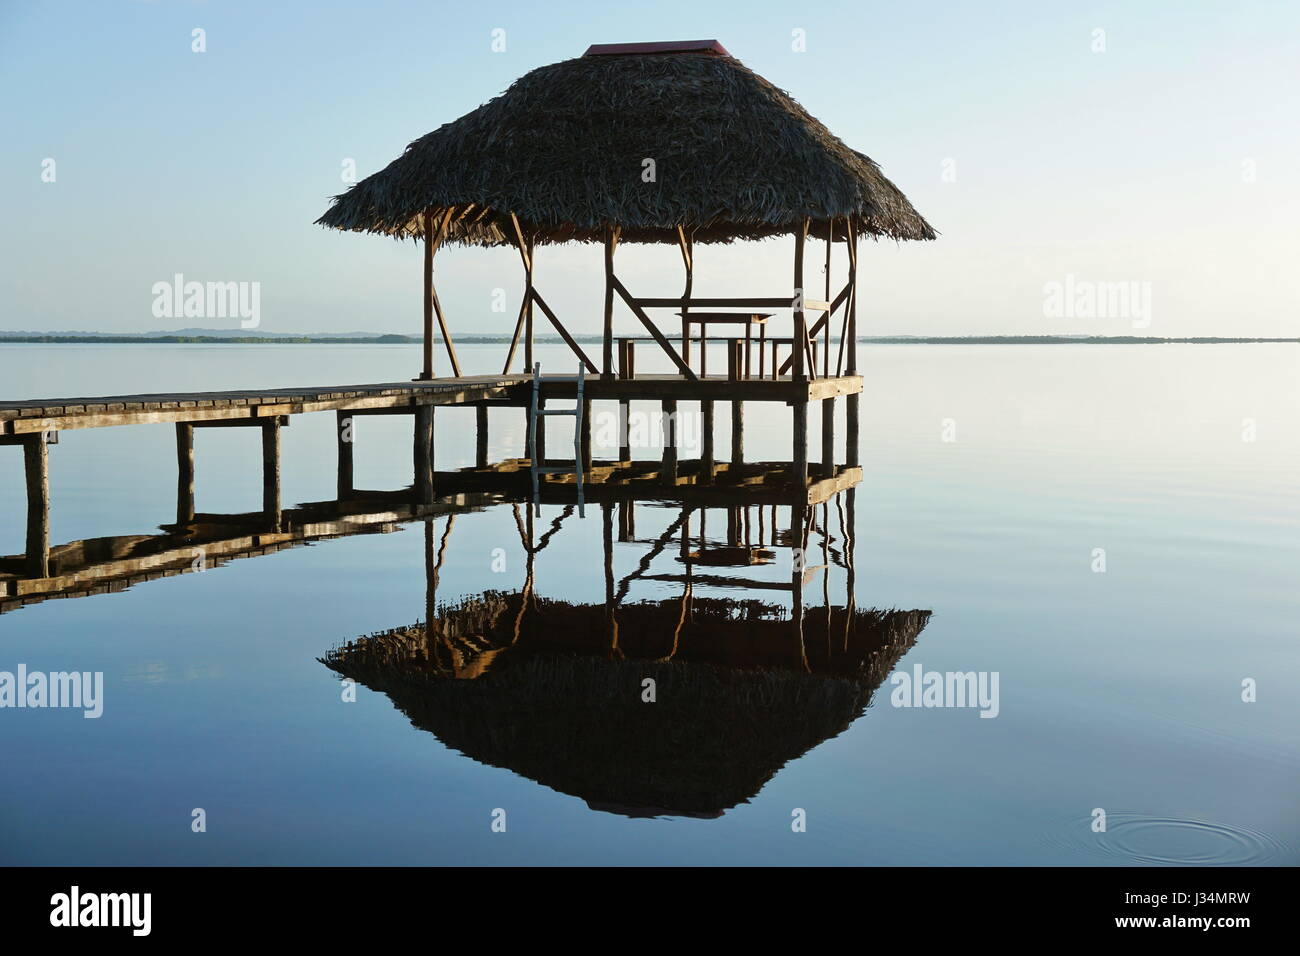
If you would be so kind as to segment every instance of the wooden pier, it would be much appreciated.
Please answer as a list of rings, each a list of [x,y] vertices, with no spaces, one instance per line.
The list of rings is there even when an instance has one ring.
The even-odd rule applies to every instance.
[[[435,498],[434,415],[436,407],[475,407],[477,466],[487,468],[488,407],[516,407],[526,415],[532,392],[531,376],[509,374],[328,387],[152,394],[0,401],[0,444],[22,447],[27,493],[26,573],[33,578],[49,577],[49,489],[50,451],[64,431],[143,424],[173,424],[176,433],[177,521],[182,524],[194,517],[194,430],[215,427],[252,427],[260,430],[261,462],[263,485],[263,514],[272,529],[280,524],[280,431],[297,415],[331,411],[336,415],[338,496],[345,500],[352,492],[354,464],[352,434],[356,418],[374,415],[409,415],[412,419],[413,485],[418,501],[431,504]],[[701,403],[704,450],[697,473],[705,484],[727,463],[715,461],[713,404],[718,401],[732,402],[732,466],[744,461],[743,403],[772,402],[790,405],[795,412],[791,441],[792,480],[804,485],[808,476],[807,407],[816,400],[822,407],[823,474],[834,459],[834,400],[843,395],[848,403],[847,461],[856,463],[857,401],[863,383],[859,376],[766,379],[634,374],[623,377],[589,379],[583,401],[589,412],[592,402],[616,402],[624,418],[631,401],[657,400],[666,414],[675,415],[681,401]],[[542,401],[574,399],[576,387],[573,381],[542,379]],[[662,466],[687,473],[691,467],[678,461],[676,429],[668,428]],[[584,470],[591,470],[591,414],[585,414],[581,439]],[[538,458],[545,458],[545,417],[539,419]],[[623,446],[618,460],[630,463],[631,449]]]

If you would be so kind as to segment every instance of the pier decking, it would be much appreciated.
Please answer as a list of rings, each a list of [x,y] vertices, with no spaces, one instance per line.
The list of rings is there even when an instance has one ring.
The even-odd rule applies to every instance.
[[[376,412],[409,410],[418,405],[472,405],[485,402],[526,407],[531,376],[521,374],[455,377],[409,382],[317,387],[141,394],[0,401],[0,438],[12,438],[39,432],[153,423],[236,421],[326,411]],[[862,390],[862,377],[853,375],[799,381],[792,378],[731,380],[725,376],[689,378],[666,374],[607,379],[592,377],[585,384],[587,398],[623,401],[639,400],[811,402],[855,394]],[[542,393],[546,398],[572,398],[575,389],[574,382],[543,380]]]

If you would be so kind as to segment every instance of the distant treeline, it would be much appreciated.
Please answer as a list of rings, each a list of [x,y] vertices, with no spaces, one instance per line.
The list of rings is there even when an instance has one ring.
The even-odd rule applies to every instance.
[[[160,335],[80,335],[52,334],[0,335],[0,343],[71,344],[334,344],[417,344],[422,340],[417,336],[393,334],[359,337],[318,336],[307,335],[295,336]],[[1017,335],[987,335],[983,336],[861,336],[858,343],[869,344],[980,345],[1179,344],[1300,343],[1300,338],[1224,337],[1086,336]],[[468,335],[455,338],[460,344],[509,344],[510,336]],[[602,342],[600,335],[578,335],[573,337],[578,343],[591,344]],[[534,341],[540,344],[562,344],[563,340],[557,336],[536,336]],[[646,336],[643,341],[654,341]]]

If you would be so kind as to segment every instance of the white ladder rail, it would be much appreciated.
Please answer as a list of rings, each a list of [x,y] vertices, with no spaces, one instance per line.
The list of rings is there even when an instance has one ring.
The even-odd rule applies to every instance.
[[[585,367],[580,363],[577,376],[554,376],[547,378],[547,382],[576,382],[575,406],[571,409],[546,409],[541,407],[540,391],[543,380],[540,372],[541,364],[536,362],[533,368],[533,385],[530,403],[529,453],[535,514],[540,516],[540,474],[571,473],[575,475],[579,517],[585,517],[584,500],[584,478],[582,449]],[[537,459],[537,433],[545,416],[573,416],[575,421],[574,430],[574,464],[572,468],[564,466],[548,466]]]

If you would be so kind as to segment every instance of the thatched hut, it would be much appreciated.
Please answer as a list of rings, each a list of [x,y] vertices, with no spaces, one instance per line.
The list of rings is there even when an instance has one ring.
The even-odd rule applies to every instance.
[[[852,342],[856,334],[856,241],[859,236],[925,240],[936,233],[872,159],[842,142],[786,93],[743,65],[714,40],[675,43],[596,45],[580,57],[532,70],[491,101],[413,141],[399,158],[336,198],[318,223],[332,228],[422,239],[425,244],[425,378],[432,377],[433,318],[436,314],[456,374],[459,368],[432,282],[432,256],[440,243],[516,246],[524,263],[526,291],[504,370],[508,372],[523,332],[526,369],[532,367],[532,306],[538,306],[591,371],[613,378],[613,309],[616,294],[628,306],[688,380],[696,377],[689,364],[689,315],[701,309],[738,308],[731,320],[744,323],[756,309],[781,308],[793,311],[790,363],[796,380],[815,374],[808,341],[824,328],[828,343],[833,313],[842,308],[840,333]],[[533,284],[533,256],[536,246],[577,241],[605,244],[604,358],[599,367],[582,352]],[[755,239],[788,234],[795,238],[794,294],[706,299],[691,298],[693,244]],[[678,300],[633,297],[613,273],[614,252],[620,242],[677,244],[686,268],[686,289]],[[810,235],[826,239],[829,264],[831,242],[844,242],[848,253],[848,284],[833,300],[828,269],[824,302],[803,295],[804,240]],[[682,353],[673,348],[644,310],[657,307],[676,307],[684,313]],[[804,323],[804,309],[823,313],[812,330]],[[847,373],[854,374],[855,358],[849,349]]]
[[[847,728],[870,704],[872,695],[928,622],[929,611],[861,611],[840,607],[807,616],[801,636],[784,608],[755,601],[694,600],[689,607],[677,600],[642,602],[619,607],[617,637],[612,644],[607,608],[491,592],[440,609],[433,622],[384,632],[340,646],[322,660],[331,669],[387,696],[416,726],[476,761],[510,770],[553,789],[582,798],[594,809],[636,816],[668,815],[714,817],[751,798],[787,763]],[[643,700],[645,678],[655,680],[655,702]]]

